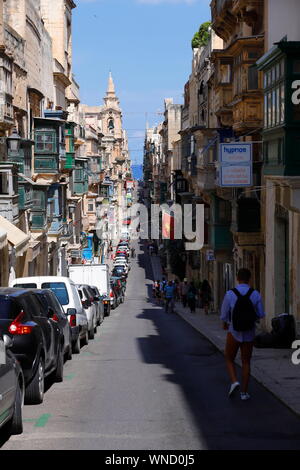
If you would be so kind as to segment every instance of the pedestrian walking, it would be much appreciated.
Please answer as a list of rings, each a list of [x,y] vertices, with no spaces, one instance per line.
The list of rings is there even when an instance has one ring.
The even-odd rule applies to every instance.
[[[171,281],[169,281],[167,285],[164,287],[165,303],[165,309],[166,313],[168,313],[170,307],[170,313],[173,313],[174,309],[174,304],[175,290],[175,286],[173,282]]]
[[[236,391],[240,388],[240,384],[237,379],[236,368],[234,362],[239,349],[241,350],[242,368],[242,384],[240,396],[243,401],[247,400],[251,397],[248,392],[248,387],[250,376],[250,366],[255,335],[256,323],[265,316],[264,310],[261,297],[258,291],[253,289],[250,285],[251,277],[251,272],[247,269],[243,268],[238,271],[237,278],[237,286],[225,294],[221,310],[221,319],[223,322],[223,328],[228,331],[226,341],[225,354],[226,364],[231,382],[231,386],[229,392],[229,397],[232,397]]]
[[[159,279],[158,281],[157,279],[155,288],[156,292],[156,298],[158,301],[158,303],[160,303],[161,297],[161,283]]]
[[[191,313],[195,313],[196,307],[197,290],[195,286],[193,281],[191,281],[191,282],[188,289],[187,295],[187,299],[188,305],[190,309]]]
[[[184,280],[181,284],[180,288],[181,300],[184,308],[186,307],[187,303],[187,295],[189,287],[189,285],[187,279],[188,278],[184,278]]]
[[[135,258],[135,248],[132,247],[131,250],[131,258]]]
[[[175,301],[179,301],[180,299],[180,284],[178,279],[176,279],[174,280],[175,292]]]
[[[205,279],[202,283],[200,290],[200,297],[202,305],[202,307],[204,310],[206,315],[208,315],[210,304],[212,300],[212,290],[208,281],[206,280]]]

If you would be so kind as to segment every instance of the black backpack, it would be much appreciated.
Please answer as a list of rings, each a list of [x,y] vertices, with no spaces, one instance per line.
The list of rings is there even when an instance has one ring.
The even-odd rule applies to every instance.
[[[254,328],[257,317],[255,309],[253,304],[250,299],[250,297],[254,291],[254,289],[250,288],[246,295],[242,295],[235,287],[232,291],[237,296],[237,300],[233,309],[232,314],[232,321],[233,329],[238,332],[242,332],[250,330]]]

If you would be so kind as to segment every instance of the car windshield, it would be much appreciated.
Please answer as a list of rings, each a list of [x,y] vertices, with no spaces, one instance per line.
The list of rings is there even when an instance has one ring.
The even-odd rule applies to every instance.
[[[65,283],[61,282],[47,282],[42,284],[42,288],[45,289],[51,289],[55,294],[59,301],[61,305],[68,305],[69,303],[69,298],[67,290]]]

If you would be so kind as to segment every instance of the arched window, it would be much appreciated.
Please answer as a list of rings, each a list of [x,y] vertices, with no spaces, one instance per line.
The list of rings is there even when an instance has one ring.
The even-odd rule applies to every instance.
[[[110,118],[108,121],[108,128],[109,132],[113,133],[114,131],[114,123],[113,119]]]

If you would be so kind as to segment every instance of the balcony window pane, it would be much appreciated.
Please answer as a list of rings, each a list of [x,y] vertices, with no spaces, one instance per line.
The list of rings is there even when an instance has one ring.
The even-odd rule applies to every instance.
[[[280,123],[283,123],[285,120],[285,87],[283,83],[280,87],[280,97],[281,101],[280,110]]]
[[[35,137],[35,151],[38,153],[55,153],[56,149],[55,144],[55,133],[46,133],[36,132]]]
[[[264,127],[267,128],[268,126],[268,96],[269,95],[265,94],[264,99]]]
[[[272,123],[272,93],[268,93],[268,127],[271,127]]]
[[[256,67],[257,66],[250,66],[248,69],[248,89],[250,90],[254,90],[258,89],[258,71]]]
[[[277,87],[276,90],[276,125],[280,124],[280,87]]]
[[[276,122],[276,92],[275,88],[272,92],[272,127],[275,126]]]

